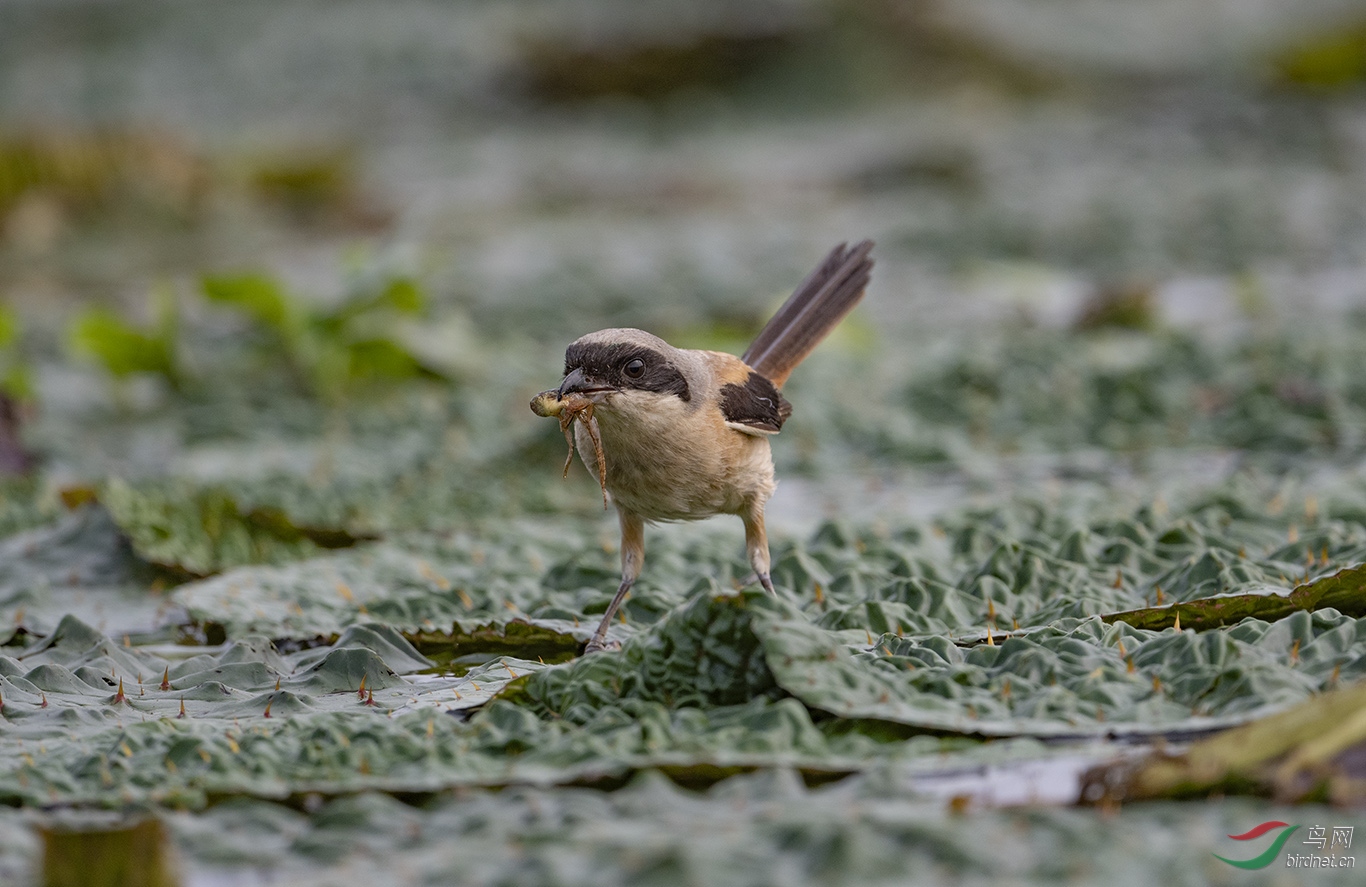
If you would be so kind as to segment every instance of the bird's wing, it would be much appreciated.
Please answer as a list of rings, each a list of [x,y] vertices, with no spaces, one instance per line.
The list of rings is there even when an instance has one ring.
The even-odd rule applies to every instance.
[[[718,406],[727,427],[747,434],[762,435],[776,434],[791,414],[791,404],[783,397],[772,381],[731,355],[711,352],[718,383]]]

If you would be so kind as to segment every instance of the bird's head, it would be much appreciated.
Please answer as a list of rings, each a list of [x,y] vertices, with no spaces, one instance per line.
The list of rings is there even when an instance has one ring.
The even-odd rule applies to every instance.
[[[611,409],[675,398],[685,404],[691,402],[695,393],[689,379],[698,373],[697,361],[687,352],[677,349],[655,336],[637,329],[606,329],[583,336],[568,346],[565,358],[565,376],[558,390],[560,397],[573,393],[587,397],[597,405]]]

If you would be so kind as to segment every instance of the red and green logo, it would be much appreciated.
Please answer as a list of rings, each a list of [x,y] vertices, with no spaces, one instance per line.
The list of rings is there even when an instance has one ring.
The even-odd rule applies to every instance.
[[[1228,835],[1231,839],[1241,841],[1254,840],[1279,829],[1280,833],[1265,851],[1251,859],[1241,860],[1230,859],[1214,854],[1216,858],[1228,864],[1242,869],[1253,870],[1265,868],[1273,863],[1280,854],[1289,838],[1300,826],[1278,821],[1268,821],[1258,825],[1246,832],[1238,835]]]

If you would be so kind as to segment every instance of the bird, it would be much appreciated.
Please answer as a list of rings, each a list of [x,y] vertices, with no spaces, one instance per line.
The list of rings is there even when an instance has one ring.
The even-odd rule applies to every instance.
[[[563,382],[531,402],[538,415],[558,414],[561,403],[577,405],[561,419],[563,428],[581,411],[572,433],[581,457],[591,472],[596,470],[617,511],[621,535],[621,582],[584,653],[606,650],[608,626],[641,573],[644,563],[644,530],[647,523],[696,520],[724,514],[741,517],[747,556],[756,578],[766,592],[774,595],[764,514],[776,482],[769,438],[781,431],[793,410],[781,391],[790,374],[861,300],[871,276],[873,241],[866,239],[852,246],[839,243],[797,287],[740,357],[717,351],[676,348],[653,334],[634,328],[603,329],[578,338],[566,347]],[[589,451],[598,454],[599,466],[589,465]]]

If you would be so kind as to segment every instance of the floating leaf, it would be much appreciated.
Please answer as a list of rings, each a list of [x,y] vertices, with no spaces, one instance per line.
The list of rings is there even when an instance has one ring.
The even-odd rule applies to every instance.
[[[279,509],[267,507],[250,508],[241,506],[233,495],[224,489],[146,485],[137,487],[116,478],[107,483],[99,493],[100,502],[132,541],[136,551],[147,561],[199,576],[209,575],[238,565],[296,560],[330,548],[346,547],[355,544],[359,538],[339,528],[310,528],[296,525]]]
[[[1347,568],[1296,587],[1287,594],[1281,592],[1232,594],[1187,601],[1162,607],[1141,609],[1105,615],[1105,622],[1123,622],[1138,628],[1159,630],[1177,625],[1190,629],[1203,630],[1236,623],[1247,617],[1273,621],[1297,611],[1331,608],[1350,616],[1366,616],[1366,564]]]

